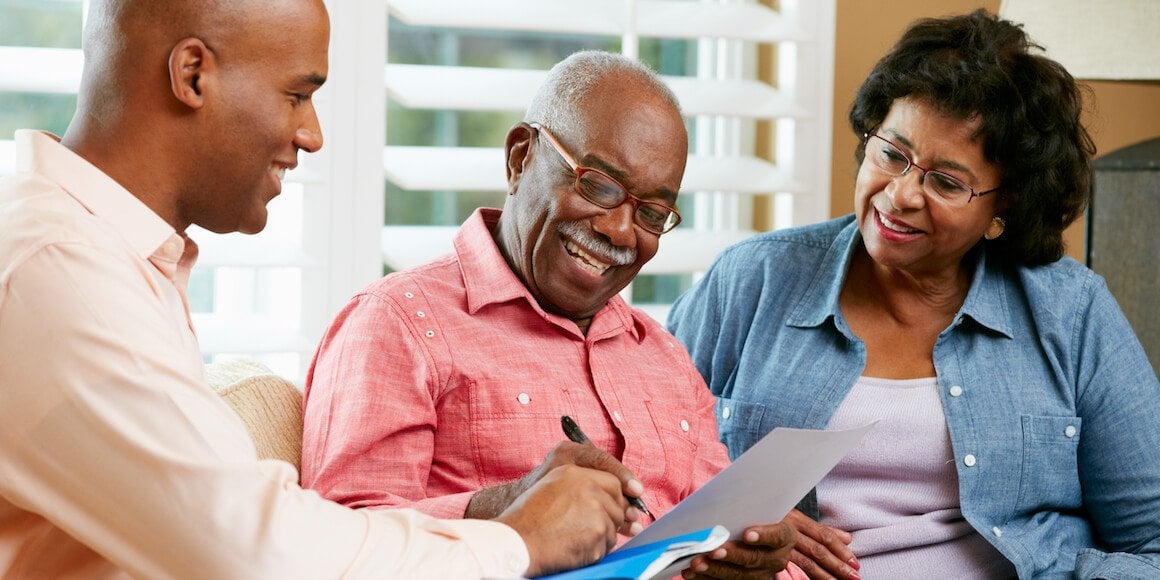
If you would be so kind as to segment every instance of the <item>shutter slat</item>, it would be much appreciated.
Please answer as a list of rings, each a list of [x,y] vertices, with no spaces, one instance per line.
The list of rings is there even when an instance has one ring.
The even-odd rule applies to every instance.
[[[388,95],[408,108],[483,111],[524,111],[546,76],[546,71],[473,67],[393,64],[385,66],[385,82]],[[807,118],[811,116],[806,108],[798,105],[769,85],[753,80],[712,81],[686,77],[664,76],[664,80],[674,91],[686,116],[703,115],[720,115],[773,120],[780,118]]]
[[[392,147],[385,147],[383,158],[386,177],[403,189],[425,191],[506,191],[503,155],[501,148],[435,147]],[[749,194],[760,194],[777,192],[800,193],[807,191],[803,184],[787,176],[785,172],[773,164],[753,156],[725,157],[714,157],[690,155],[682,186],[682,191],[719,191]]]
[[[0,91],[18,92],[75,94],[79,87],[83,63],[83,53],[78,49],[42,48],[0,46]]]
[[[591,0],[581,3],[570,0],[487,0],[445,0],[438,2],[427,0],[387,0],[390,13],[409,25],[438,27],[617,36],[623,34],[626,15],[624,0]],[[765,42],[794,41],[802,42],[812,40],[807,31],[793,20],[759,4],[684,2],[668,0],[639,0],[635,17],[636,33],[641,37],[694,39],[707,37]]]

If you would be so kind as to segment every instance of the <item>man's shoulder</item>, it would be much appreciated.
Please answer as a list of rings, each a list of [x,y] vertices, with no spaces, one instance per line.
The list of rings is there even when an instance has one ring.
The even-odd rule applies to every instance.
[[[463,295],[464,287],[459,261],[454,254],[447,254],[426,263],[396,272],[390,273],[369,284],[359,293],[386,299],[396,299],[412,300],[418,297],[424,300],[444,299],[454,295]]]
[[[54,183],[38,175],[25,173],[0,177],[0,277],[6,279],[24,260],[48,246],[71,243],[95,244],[99,242],[96,222],[83,206]]]

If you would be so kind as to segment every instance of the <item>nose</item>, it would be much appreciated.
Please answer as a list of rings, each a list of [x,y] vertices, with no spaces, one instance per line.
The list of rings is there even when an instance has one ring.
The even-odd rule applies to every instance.
[[[925,178],[925,171],[913,165],[906,173],[893,177],[887,187],[886,192],[895,208],[899,209],[918,208],[923,206],[925,202],[925,195],[923,182]]]
[[[628,200],[615,208],[605,210],[592,219],[593,230],[606,236],[612,244],[621,247],[636,247],[636,235],[634,224],[635,205]]]
[[[316,111],[311,103],[302,124],[295,133],[294,144],[301,149],[311,153],[317,152],[322,148],[323,142],[323,137]]]

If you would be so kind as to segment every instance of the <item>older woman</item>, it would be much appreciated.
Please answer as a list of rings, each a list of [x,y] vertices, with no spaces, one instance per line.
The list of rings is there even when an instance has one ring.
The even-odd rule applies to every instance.
[[[862,446],[841,462],[789,518],[801,532],[795,561],[813,577],[1011,577],[1160,578],[1160,382],[1101,277],[1063,255],[1062,231],[1081,214],[1090,193],[1092,142],[1080,122],[1081,98],[1073,79],[1059,64],[1040,55],[1019,27],[979,11],[970,15],[917,22],[876,66],[857,94],[849,119],[861,139],[854,215],[821,224],[765,234],[727,249],[700,282],[675,305],[668,325],[686,345],[715,396],[722,439],[736,457],[775,427],[841,428],[879,421]]]

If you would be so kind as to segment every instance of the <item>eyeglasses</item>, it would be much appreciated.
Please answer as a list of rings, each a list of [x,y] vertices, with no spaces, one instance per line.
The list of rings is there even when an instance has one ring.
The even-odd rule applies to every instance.
[[[634,209],[634,222],[649,232],[659,235],[669,232],[680,223],[681,217],[675,209],[659,203],[645,200],[628,193],[627,189],[615,179],[597,169],[579,166],[572,156],[566,152],[554,136],[537,122],[529,125],[541,133],[552,147],[564,160],[576,175],[574,187],[575,192],[594,205],[607,209],[613,209],[627,202],[633,203]]]
[[[973,188],[954,177],[940,171],[927,169],[914,163],[908,155],[892,142],[878,135],[868,133],[864,135],[866,157],[877,167],[892,176],[905,176],[913,166],[924,173],[920,181],[926,194],[954,207],[964,207],[975,197],[984,195],[997,191],[999,187],[976,193]]]

